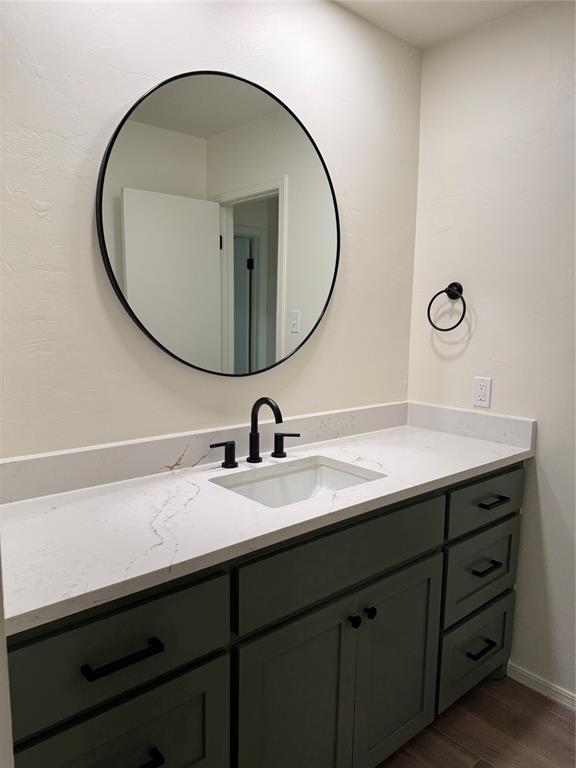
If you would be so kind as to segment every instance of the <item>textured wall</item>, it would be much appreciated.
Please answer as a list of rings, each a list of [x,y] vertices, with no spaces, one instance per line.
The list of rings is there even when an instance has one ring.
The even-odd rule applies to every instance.
[[[261,394],[276,396],[287,414],[403,399],[406,394],[418,144],[420,53],[332,3],[129,2],[65,3],[3,2],[0,6],[2,17],[1,69],[6,141],[3,157],[4,199],[1,240],[3,269],[3,364],[2,455],[9,456],[245,421],[252,401]],[[95,237],[94,194],[100,159],[112,131],[129,105],[158,81],[179,72],[204,68],[227,70],[261,83],[291,106],[313,134],[331,171],[341,212],[342,235],[341,270],[331,308],[312,340],[286,364],[250,379],[228,380],[193,371],[168,358],[142,335],[123,312],[105,276]]]
[[[493,376],[493,411],[538,419],[538,456],[529,473],[523,526],[513,662],[569,690],[574,691],[574,101],[574,5],[550,2],[529,6],[424,53],[420,164],[409,387],[410,399],[470,408],[473,376]],[[426,322],[425,309],[430,296],[456,278],[463,283],[470,307],[469,322],[451,334],[435,334]]]

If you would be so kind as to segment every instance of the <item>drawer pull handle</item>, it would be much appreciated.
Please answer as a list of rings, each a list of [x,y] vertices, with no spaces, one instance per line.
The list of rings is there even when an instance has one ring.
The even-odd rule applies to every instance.
[[[485,647],[481,650],[476,653],[468,652],[466,653],[466,657],[474,661],[478,661],[485,656],[492,650],[497,647],[497,643],[491,639],[485,638]]]
[[[495,560],[490,560],[491,565],[482,571],[477,570],[475,569],[471,571],[473,575],[480,578],[484,578],[490,574],[498,570],[503,567],[503,563],[499,561]]]
[[[164,645],[157,637],[152,637],[147,642],[147,647],[141,650],[97,668],[93,668],[90,664],[83,665],[80,670],[82,674],[88,681],[92,682],[107,676],[139,662],[147,659],[164,651]]]
[[[374,620],[376,617],[378,612],[376,607],[372,606],[371,607],[365,608],[364,611],[369,620]]]
[[[149,752],[149,756],[151,759],[139,768],[159,768],[166,764],[166,760],[160,751],[156,748],[152,748]]]
[[[496,495],[494,500],[488,501],[482,501],[477,504],[481,509],[490,510],[494,509],[511,501],[510,497],[503,495]]]
[[[361,616],[357,615],[353,615],[349,617],[348,616],[348,620],[354,629],[358,629],[361,625],[362,624],[362,620]]]

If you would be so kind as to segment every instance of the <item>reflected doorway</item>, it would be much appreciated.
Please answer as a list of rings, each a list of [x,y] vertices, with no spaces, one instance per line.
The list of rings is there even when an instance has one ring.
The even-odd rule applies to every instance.
[[[259,198],[235,203],[229,206],[232,218],[233,238],[233,333],[234,343],[233,362],[235,374],[245,374],[273,365],[277,358],[276,340],[277,332],[278,292],[279,196],[277,192]]]

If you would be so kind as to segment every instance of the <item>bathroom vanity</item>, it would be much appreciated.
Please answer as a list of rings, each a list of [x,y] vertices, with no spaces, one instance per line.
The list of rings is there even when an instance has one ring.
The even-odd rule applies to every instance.
[[[15,767],[21,768],[374,768],[488,674],[502,674],[510,654],[524,461],[532,456],[532,422],[503,417],[440,411],[418,403],[394,403],[290,420],[290,432],[272,436],[268,425],[260,443],[259,407],[269,405],[278,424],[285,424],[279,407],[268,397],[253,405],[249,436],[241,426],[29,458],[0,468],[13,487],[0,514]],[[275,94],[232,73],[201,71],[172,76],[133,103],[114,132],[103,157],[97,186],[96,223],[105,270],[128,316],[157,348],[189,367],[220,376],[247,376],[272,368],[294,355],[318,328],[333,293],[340,257],[340,227],[334,187],[319,149],[301,121]],[[157,174],[158,163],[176,133],[207,153],[184,189],[177,181],[190,149]],[[223,463],[202,465],[214,448],[225,450]],[[181,447],[168,458],[166,445]]]
[[[169,568],[157,585],[144,589],[130,578],[130,563],[126,563],[125,596],[80,611],[74,602],[60,619],[47,622],[41,611],[8,639],[16,768],[140,768],[200,766],[204,768],[318,768],[374,768],[485,676],[504,671],[510,652],[524,469],[521,451],[501,448],[507,456],[496,471],[485,471],[486,461],[442,485],[387,500],[381,489],[400,482],[391,463],[378,467],[382,478],[291,506],[295,521],[306,507],[325,505],[326,512],[308,530],[288,525],[273,538],[253,539],[240,555],[226,557],[222,548],[216,564],[171,579]],[[220,501],[240,516],[246,509],[263,521],[282,518],[291,507],[267,507],[215,484],[212,480],[263,471],[260,467],[229,472],[213,468],[180,471],[202,489],[188,506],[199,505],[203,492],[208,509]],[[415,449],[417,438],[451,451],[484,450],[493,461],[494,443],[413,429],[412,460],[417,467],[423,457]],[[383,432],[338,442],[340,452],[347,450],[351,470],[370,461],[349,459],[360,444],[386,440]],[[96,504],[100,493],[128,493],[133,481],[74,492]],[[32,524],[39,506],[58,507],[58,496],[22,503],[22,519]],[[110,546],[127,531],[118,527],[108,533]]]

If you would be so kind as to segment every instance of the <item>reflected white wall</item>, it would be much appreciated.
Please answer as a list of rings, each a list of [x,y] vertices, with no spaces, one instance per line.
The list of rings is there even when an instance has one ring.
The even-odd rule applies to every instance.
[[[287,211],[285,296],[286,328],[284,340],[285,355],[302,342],[316,322],[324,306],[333,278],[337,242],[335,213],[327,179],[319,159],[308,138],[294,119],[285,111],[276,110],[249,123],[211,137],[207,141],[207,188],[209,197],[230,193],[252,185],[264,185],[269,181],[287,176]],[[288,315],[293,308],[301,311],[301,333],[291,333],[288,326]]]
[[[203,139],[183,133],[128,120],[117,138],[109,160],[103,192],[102,209],[106,242],[110,260],[120,285],[124,285],[122,242],[121,198],[122,188],[127,187],[148,191],[206,199],[206,143]]]

